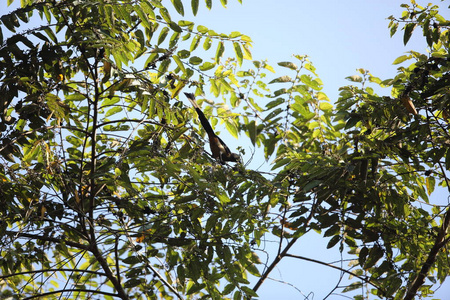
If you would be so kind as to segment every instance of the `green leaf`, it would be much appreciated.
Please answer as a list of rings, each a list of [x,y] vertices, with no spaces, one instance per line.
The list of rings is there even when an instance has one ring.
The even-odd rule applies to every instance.
[[[266,159],[270,159],[269,158],[273,153],[275,149],[276,144],[277,144],[280,139],[271,138],[269,139],[264,140],[264,144],[265,148],[264,147],[265,157]]]
[[[207,34],[209,30],[208,28],[202,25],[198,25],[200,26],[197,26],[197,31],[203,34]]]
[[[183,73],[186,73],[186,70],[183,63],[180,58],[176,55],[173,55],[172,57],[175,62],[180,69]]]
[[[324,233],[324,237],[328,237],[336,235],[340,232],[340,228],[341,229],[339,225],[336,224],[332,226]]]
[[[190,51],[186,50],[179,50],[177,54],[180,59],[185,59],[189,57],[190,55]]]
[[[285,103],[285,100],[282,98],[277,98],[277,99],[270,102],[266,104],[266,109],[271,109],[275,107],[284,103]]]
[[[234,31],[230,33],[229,37],[233,39],[238,37],[242,36],[242,33],[241,33],[237,31]]]
[[[344,128],[347,129],[349,129],[353,127],[359,122],[361,121],[361,117],[358,115],[354,116],[353,116],[348,119]]]
[[[219,42],[216,52],[215,58],[216,64],[219,64],[220,62],[220,60],[223,54],[225,49],[224,44],[222,41],[220,42]]]
[[[189,63],[193,65],[198,65],[202,63],[203,61],[200,57],[196,56],[192,56],[189,60]]]
[[[30,148],[24,147],[23,156],[22,161],[28,163],[26,164],[30,164],[32,160],[36,159],[36,158],[40,152],[41,148],[41,146],[39,142],[37,142]]]
[[[303,75],[300,76],[301,81],[307,85],[309,87],[315,90],[321,90],[321,86],[320,81],[319,79],[312,79],[311,76],[303,74]]]
[[[113,107],[106,112],[105,117],[108,117],[113,115],[122,111],[122,107],[116,106],[117,107]]]
[[[189,295],[196,293],[203,289],[206,286],[203,282],[202,284],[196,283],[192,281],[190,281],[187,286],[187,290],[186,294]]]
[[[174,22],[170,22],[169,25],[170,28],[177,33],[181,33],[182,32],[182,28],[176,23]]]
[[[360,288],[364,285],[359,281],[355,282],[353,282],[344,289],[343,288],[343,292],[347,292],[359,289],[362,289]],[[357,299],[356,297],[355,299]]]
[[[235,285],[230,283],[231,284],[227,284],[224,289],[223,292],[224,295],[227,295],[231,293],[236,287]]]
[[[184,16],[184,8],[181,0],[171,0],[176,10],[180,15]]]
[[[142,285],[143,279],[139,278],[132,278],[128,280],[124,283],[124,287],[127,288],[132,288],[140,285],[141,283]]]
[[[364,266],[363,266],[365,270],[367,270],[374,266],[378,261],[378,260],[382,258],[384,254],[383,250],[378,246],[375,246],[371,249],[370,250]]]
[[[269,82],[269,84],[278,83],[292,82],[292,78],[286,75],[279,77]]]
[[[351,75],[353,76],[349,76],[345,78],[353,82],[362,82],[362,80],[363,80],[361,76],[357,75]]]
[[[168,24],[170,24],[172,21],[169,13],[167,9],[165,8],[160,8],[160,14],[167,23]]]
[[[71,101],[81,101],[86,99],[86,96],[80,93],[75,93],[65,96],[65,100],[70,102]]]
[[[327,245],[327,249],[329,249],[333,247],[341,240],[341,236],[337,235],[333,236],[330,240]]]
[[[277,161],[272,168],[272,170],[274,170],[281,167],[282,166],[287,164],[291,162],[291,159],[289,158],[284,158],[282,159]]]
[[[249,266],[248,264],[246,268],[249,273],[257,277],[260,277],[261,275],[258,269],[255,264],[250,264]]]
[[[427,191],[428,195],[431,195],[433,192],[435,188],[435,183],[436,185],[435,178],[432,176],[428,176],[426,179],[426,183]]]
[[[237,290],[234,294],[233,296],[233,300],[242,300],[242,295],[241,291]]]
[[[297,65],[293,64],[295,63],[289,62],[279,62],[278,65],[284,67],[294,70],[297,70],[298,69]]]
[[[246,125],[247,129],[247,131],[249,134],[250,139],[253,146],[255,146],[256,142],[256,124],[254,120],[253,120]]]
[[[246,286],[241,286],[242,291],[249,297],[258,297],[258,294],[254,291],[253,290]]]
[[[195,16],[197,15],[199,6],[199,0],[191,0],[191,6],[194,17]]]
[[[165,59],[160,65],[158,69],[159,73],[159,76],[161,76],[167,73],[169,66],[171,62],[171,60],[169,59]]]
[[[207,37],[204,42],[203,45],[204,50],[209,50],[212,44],[212,42],[211,38]]]
[[[57,38],[53,31],[49,28],[51,27],[46,26],[45,25],[44,30],[47,35],[52,41],[53,42],[56,44],[58,43]]]
[[[411,58],[411,55],[403,55],[399,57],[394,60],[393,65],[396,65],[401,63]]]
[[[366,247],[362,247],[359,253],[358,261],[360,266],[363,266],[366,260],[366,258],[369,252],[369,249]]]
[[[200,42],[201,38],[201,36],[200,35],[196,35],[192,40],[190,47],[190,52],[193,52],[198,46]]]
[[[323,182],[320,180],[313,180],[311,181],[303,187],[303,191],[306,192],[308,192],[314,188],[320,185]]]
[[[180,34],[179,32],[174,32],[171,37],[169,41],[169,48],[176,48],[177,45],[179,40]]]
[[[397,277],[393,277],[389,282],[388,288],[386,294],[388,295],[386,296],[391,296],[393,294],[398,292],[403,283],[402,279]]]
[[[206,5],[209,10],[211,10],[212,6],[212,0],[205,0]]]
[[[124,263],[132,265],[136,264],[140,262],[140,259],[138,257],[134,256],[130,256],[126,258],[123,261]]]
[[[414,30],[417,25],[417,23],[408,23],[405,27],[404,31],[404,35],[403,39],[404,45],[406,45],[411,37]]]
[[[243,55],[241,47],[239,43],[235,42],[233,44],[235,53],[239,64],[241,67],[243,60]]]
[[[152,26],[147,16],[147,15],[140,6],[136,5],[134,8],[135,11],[139,18],[142,22],[142,24],[145,28],[150,29],[152,28]]]
[[[234,122],[226,120],[225,123],[226,128],[231,134],[231,135],[237,139],[238,137],[238,130],[236,124]]]
[[[169,30],[169,28],[167,27],[163,27],[158,38],[157,44],[159,45],[163,43],[168,34]]]
[[[146,1],[142,1],[140,6],[146,14],[150,17],[152,21],[156,20],[156,16],[152,6],[151,5],[151,4]],[[125,12],[127,11],[124,11],[123,16],[128,18],[130,16]],[[131,18],[130,21],[131,23]]]
[[[329,111],[333,109],[333,105],[327,102],[321,102],[319,105],[319,109],[323,111]]]
[[[392,23],[390,26],[390,37],[393,37],[397,30],[399,25],[398,23]]]
[[[202,71],[207,71],[215,67],[217,65],[214,63],[209,62],[205,62],[198,68]]]

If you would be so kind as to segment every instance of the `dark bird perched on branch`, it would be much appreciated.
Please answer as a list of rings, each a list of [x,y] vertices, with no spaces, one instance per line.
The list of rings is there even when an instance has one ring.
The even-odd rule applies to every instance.
[[[240,162],[240,157],[237,153],[232,153],[225,143],[215,134],[209,122],[195,101],[195,97],[193,93],[184,93],[195,109],[202,125],[208,135],[209,139],[210,147],[213,157],[218,160],[222,164],[227,161],[232,162]]]

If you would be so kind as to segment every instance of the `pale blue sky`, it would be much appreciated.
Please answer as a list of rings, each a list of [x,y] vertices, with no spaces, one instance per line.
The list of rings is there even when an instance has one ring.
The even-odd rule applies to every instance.
[[[344,77],[356,74],[357,67],[367,69],[375,76],[386,79],[394,76],[397,66],[391,65],[395,58],[410,50],[425,51],[426,44],[419,31],[414,34],[407,46],[403,46],[403,36],[400,32],[391,39],[389,34],[387,17],[391,15],[400,16],[403,9],[399,5],[405,1],[391,0],[317,0],[313,1],[293,0],[270,1],[266,0],[244,0],[242,5],[235,0],[228,0],[227,10],[220,5],[220,1],[215,0],[211,12],[205,8],[201,9],[195,19],[196,23],[204,25],[220,32],[228,33],[232,31],[239,31],[251,37],[254,42],[253,59],[268,59],[273,66],[279,61],[294,60],[291,54],[305,54],[309,56],[324,84],[324,90],[332,100],[338,95],[337,88],[349,83]]]

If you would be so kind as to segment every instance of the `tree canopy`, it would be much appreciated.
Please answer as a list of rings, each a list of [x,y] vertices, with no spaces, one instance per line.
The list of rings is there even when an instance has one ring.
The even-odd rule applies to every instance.
[[[64,298],[75,299],[249,299],[256,296],[272,270],[286,257],[305,259],[291,250],[306,233],[314,231],[326,238],[329,248],[335,247],[353,257],[348,265],[314,261],[349,274],[351,284],[330,294],[350,292],[355,299],[409,299],[432,296],[436,286],[444,282],[450,273],[448,254],[450,216],[448,200],[433,203],[435,188],[450,193],[450,76],[449,33],[450,21],[441,16],[436,5],[403,4],[404,14],[390,17],[390,35],[401,31],[406,45],[412,34],[422,34],[429,48],[427,53],[410,52],[397,58],[398,71],[394,78],[381,79],[364,69],[349,78],[351,85],[341,87],[338,99],[328,99],[314,66],[305,55],[294,55],[294,60],[277,63],[286,72],[267,79],[275,70],[267,61],[252,60],[252,39],[239,32],[221,33],[183,18],[188,8],[196,16],[201,4],[211,9],[213,1],[109,0],[20,0],[20,7],[0,17],[0,196],[0,299]],[[270,170],[252,170],[244,163],[220,164],[209,154],[204,130],[182,92],[195,92],[200,106],[216,131],[224,130],[248,144],[270,164]],[[277,249],[265,262],[259,258],[268,235],[277,241]],[[391,89],[390,96],[376,94],[377,86]],[[248,280],[251,274],[259,279],[253,284]],[[243,156],[246,148],[237,148]]]

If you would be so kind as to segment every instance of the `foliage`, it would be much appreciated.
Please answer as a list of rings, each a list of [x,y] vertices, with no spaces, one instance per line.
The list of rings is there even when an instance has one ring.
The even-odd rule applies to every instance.
[[[367,286],[379,298],[411,299],[418,293],[424,297],[433,294],[430,286],[424,284],[426,278],[432,283],[443,282],[450,272],[447,257],[449,206],[432,203],[429,198],[437,185],[448,190],[450,165],[449,32],[450,22],[438,14],[437,6],[420,7],[413,0],[399,20],[391,16],[391,35],[403,24],[405,45],[415,30],[421,28],[431,51],[428,55],[412,52],[394,61],[401,65],[395,78],[383,81],[361,68],[359,74],[348,78],[353,84],[341,88],[339,98],[333,104],[321,90],[323,86],[307,56],[295,55],[295,62],[281,62],[277,65],[288,73],[266,82],[266,71],[275,72],[267,62],[251,61],[251,38],[238,32],[224,34],[183,19],[188,1],[172,0],[170,4],[158,0],[112,1],[21,1],[21,7],[0,18],[1,137],[0,143],[1,237],[1,298],[47,297],[125,299],[134,298],[241,299],[256,296],[259,287],[283,257],[301,258],[289,250],[304,234],[313,230],[328,238],[328,248],[338,247],[341,252],[348,251],[353,259],[347,270],[354,279],[344,292]],[[204,149],[203,133],[195,123],[195,113],[179,97],[181,90],[194,90],[198,96],[206,91],[230,104],[210,102],[202,107],[214,126],[221,122],[232,136],[248,141],[267,160],[273,160],[270,173],[252,170],[243,165],[218,165]],[[272,261],[263,267],[257,253],[267,235],[278,237],[279,249]],[[391,96],[376,95],[376,86],[391,88]],[[199,13],[199,0],[189,2],[193,15]],[[250,287],[249,273],[261,279]],[[24,29],[26,23],[38,20],[40,25]],[[205,1],[210,10],[213,1]],[[413,59],[409,67],[402,64]]]

